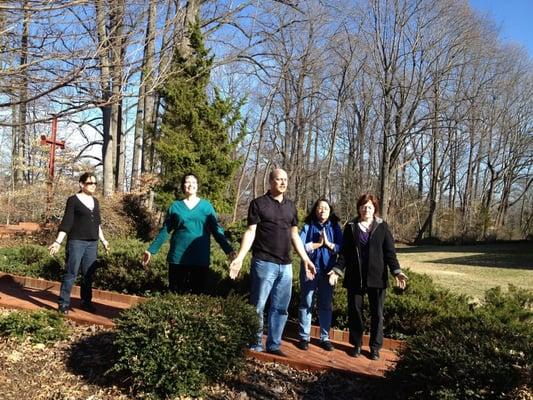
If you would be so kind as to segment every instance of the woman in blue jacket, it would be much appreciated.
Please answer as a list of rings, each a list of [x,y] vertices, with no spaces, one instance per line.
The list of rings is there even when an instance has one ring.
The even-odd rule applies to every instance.
[[[318,312],[321,346],[328,351],[335,350],[329,339],[329,330],[331,325],[333,288],[329,283],[328,276],[336,261],[342,242],[342,231],[339,223],[339,219],[334,213],[331,204],[325,199],[321,198],[315,202],[310,213],[305,219],[305,223],[300,235],[302,241],[308,254],[316,269],[315,279],[309,280],[306,276],[303,265],[300,272],[300,279],[299,332],[300,340],[297,346],[303,350],[307,350],[309,345],[312,314],[313,298],[317,291]]]

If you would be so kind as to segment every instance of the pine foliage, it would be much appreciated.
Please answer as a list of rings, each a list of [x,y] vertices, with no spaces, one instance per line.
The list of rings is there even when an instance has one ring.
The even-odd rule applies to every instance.
[[[173,71],[160,93],[164,109],[159,137],[156,147],[162,166],[161,201],[166,205],[173,199],[174,193],[178,188],[182,175],[189,172],[195,173],[200,178],[200,195],[209,199],[219,211],[228,210],[228,186],[240,162],[232,156],[240,137],[232,141],[229,136],[230,129],[238,124],[241,119],[239,110],[243,102],[230,98],[224,99],[216,88],[211,99],[207,90],[214,58],[205,47],[198,22],[190,27],[189,34],[191,56],[185,57],[178,48],[174,54]]]

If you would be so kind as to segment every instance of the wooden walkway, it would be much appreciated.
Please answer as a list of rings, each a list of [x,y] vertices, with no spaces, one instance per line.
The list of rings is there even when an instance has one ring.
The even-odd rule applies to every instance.
[[[286,364],[298,369],[317,370],[333,370],[378,378],[383,377],[386,370],[393,369],[398,359],[397,351],[403,346],[403,342],[385,339],[380,360],[374,361],[370,360],[366,336],[361,357],[355,358],[351,357],[348,353],[352,346],[348,344],[347,332],[339,331],[332,331],[331,335],[335,350],[331,352],[321,349],[318,339],[312,339],[309,350],[303,351],[295,347],[298,341],[295,324],[288,324],[281,348],[287,357],[276,356],[267,353],[247,352],[248,356],[267,362],[277,362]],[[33,278],[19,276],[0,272],[0,307],[16,309],[49,309],[53,310],[57,309],[57,299],[59,291],[59,283]],[[97,310],[95,314],[89,313],[80,309],[79,286],[73,288],[71,310],[67,317],[77,322],[85,324],[94,324],[110,327],[114,326],[113,319],[119,315],[121,311],[144,300],[139,297],[98,290],[93,290],[93,302]],[[318,327],[313,327],[311,334],[315,336],[318,331]]]

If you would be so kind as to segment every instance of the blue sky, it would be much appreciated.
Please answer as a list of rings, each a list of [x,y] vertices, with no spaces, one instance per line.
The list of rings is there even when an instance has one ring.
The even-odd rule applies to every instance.
[[[497,24],[501,29],[501,37],[504,42],[517,42],[525,46],[528,51],[530,57],[533,58],[533,0],[470,0],[471,6],[482,13],[489,13]]]

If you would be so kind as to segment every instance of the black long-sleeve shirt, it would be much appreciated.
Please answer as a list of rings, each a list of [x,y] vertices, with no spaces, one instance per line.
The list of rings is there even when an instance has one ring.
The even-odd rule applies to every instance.
[[[65,211],[62,221],[59,227],[59,231],[63,231],[67,233],[68,239],[93,241],[91,240],[98,240],[99,236],[99,228],[101,223],[99,203],[95,197],[94,200],[94,207],[92,211],[84,205],[80,200],[76,194],[67,199]]]

